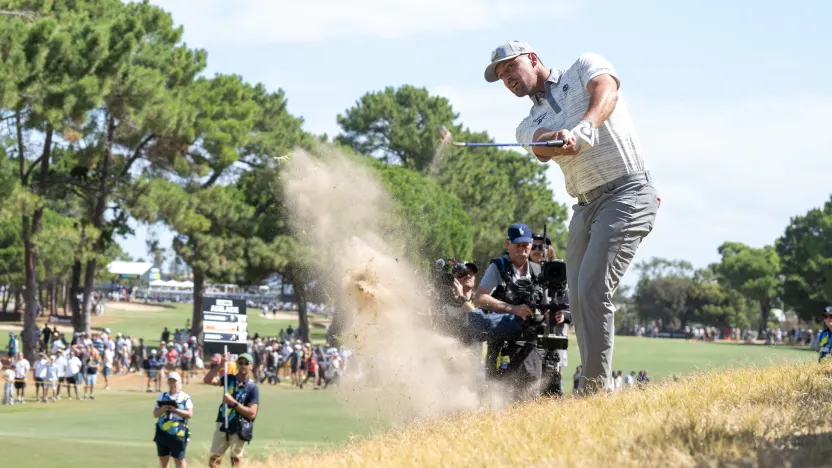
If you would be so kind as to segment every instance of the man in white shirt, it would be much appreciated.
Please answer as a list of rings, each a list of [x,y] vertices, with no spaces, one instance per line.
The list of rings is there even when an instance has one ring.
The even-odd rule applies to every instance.
[[[38,360],[35,362],[34,369],[34,373],[36,392],[35,400],[41,400],[42,402],[46,402],[47,390],[45,383],[47,375],[47,368],[49,361],[45,354],[41,353]]]
[[[68,361],[62,348],[57,351],[57,356],[55,362],[57,381],[56,400],[60,400],[60,393],[62,384],[66,383],[67,371],[68,365]]]
[[[565,258],[571,310],[584,371],[580,388],[585,394],[612,387],[612,363],[615,309],[612,297],[631,262],[641,241],[652,231],[660,201],[643,157],[640,143],[619,88],[620,80],[611,63],[597,54],[583,54],[566,70],[547,68],[534,50],[526,43],[511,41],[492,50],[490,63],[484,72],[487,82],[501,81],[516,96],[529,98],[532,102],[531,112],[518,126],[516,133],[519,143],[564,140],[565,146],[523,146],[528,152],[542,162],[555,161],[564,173],[567,193],[578,200],[570,224]]]
[[[115,353],[113,348],[105,345],[103,360],[103,364],[102,375],[104,379],[105,385],[104,389],[107,390],[109,389],[109,377],[112,373],[112,369],[114,364]]]
[[[70,400],[72,399],[71,392],[74,388],[76,399],[80,399],[77,386],[83,382],[79,382],[79,381],[82,364],[81,360],[76,355],[75,351],[71,351],[70,356],[68,360],[66,380],[67,386],[67,393]]]
[[[16,359],[13,364],[15,371],[15,381],[14,385],[16,392],[16,398],[19,403],[25,403],[24,398],[27,374],[31,367],[29,361],[24,356],[22,352],[19,352]]]

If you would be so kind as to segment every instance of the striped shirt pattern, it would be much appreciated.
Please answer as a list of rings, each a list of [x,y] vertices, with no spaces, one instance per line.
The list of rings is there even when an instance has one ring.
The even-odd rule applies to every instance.
[[[643,158],[643,153],[625,101],[620,90],[615,109],[611,115],[598,129],[597,139],[592,149],[584,149],[576,156],[557,156],[552,158],[560,167],[564,175],[567,193],[575,197],[623,176],[648,170]],[[568,70],[553,69],[545,84],[545,91],[531,96],[533,104],[529,114],[518,126],[516,132],[518,143],[531,142],[537,129],[543,127],[553,130],[571,129],[579,123],[588,108],[590,99],[586,87],[591,78],[607,73],[618,81],[618,77],[611,63],[596,53],[584,53]],[[534,157],[533,147],[523,146]]]

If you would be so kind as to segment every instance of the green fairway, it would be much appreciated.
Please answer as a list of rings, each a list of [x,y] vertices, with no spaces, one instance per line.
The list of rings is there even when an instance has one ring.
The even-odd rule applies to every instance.
[[[725,366],[752,365],[764,365],[787,362],[806,362],[817,358],[817,354],[806,349],[800,349],[784,345],[774,346],[725,342],[687,342],[683,339],[660,339],[625,336],[616,336],[613,358],[613,370],[620,370],[625,374],[634,371],[647,370],[652,381],[670,377],[674,374],[681,374],[699,370],[708,370]],[[573,334],[570,338],[568,365],[569,372],[566,387],[572,389],[572,375],[580,361],[577,343]]]
[[[2,439],[4,466],[73,467],[110,466],[133,467],[148,467],[156,465],[152,408],[158,393],[146,393],[138,389],[132,390],[99,390],[95,401],[67,401],[65,392],[62,401],[55,403],[37,403],[29,401],[24,405],[0,407],[0,435]],[[253,458],[262,458],[277,451],[294,451],[345,442],[350,435],[367,433],[372,427],[372,421],[363,421],[347,413],[329,391],[291,390],[285,385],[281,388],[262,387],[260,411],[255,429],[256,439],[246,450]],[[188,451],[188,459],[206,461],[222,389],[193,383],[185,385],[185,391],[194,396],[195,416],[191,422],[192,436]],[[127,377],[138,384],[139,379]]]
[[[96,401],[63,401],[48,404],[29,402],[25,405],[0,407],[0,432],[4,465],[72,468],[96,466],[155,466],[152,407],[157,394],[143,392],[144,382],[137,377],[120,377],[115,389],[104,391],[100,377]],[[330,390],[292,390],[286,383],[277,387],[261,385],[261,411],[255,428],[256,440],[245,449],[252,456],[261,458],[276,451],[290,451],[330,446],[348,441],[351,435],[361,435],[384,426],[378,421],[361,419],[340,403]],[[763,365],[775,362],[812,362],[817,355],[810,351],[783,346],[685,342],[685,340],[616,337],[613,368],[624,372],[646,370],[654,381],[674,375],[732,365]],[[181,304],[162,311],[120,311],[108,309],[104,317],[94,319],[94,326],[109,326],[114,333],[120,331],[135,337],[144,337],[149,344],[156,345],[163,327],[182,328],[190,314],[190,306]],[[184,389],[195,398],[195,416],[191,424],[193,433],[188,456],[191,461],[205,461],[220,398],[220,389],[190,382]],[[268,335],[275,335],[291,321],[263,319],[259,310],[250,310],[250,330]],[[573,374],[580,361],[575,336],[571,333],[568,365],[564,377],[565,392],[571,391]],[[324,334],[323,329],[314,329],[319,340]],[[32,397],[34,388],[30,384],[27,395]]]

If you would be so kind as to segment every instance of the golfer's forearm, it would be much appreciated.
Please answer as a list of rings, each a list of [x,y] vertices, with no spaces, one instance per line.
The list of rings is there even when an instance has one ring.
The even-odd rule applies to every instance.
[[[607,120],[614,110],[617,102],[618,97],[617,86],[614,80],[608,75],[602,75],[590,81],[587,87],[590,97],[590,101],[586,112],[581,119],[593,122],[595,128],[598,128],[603,122]]]
[[[555,151],[555,147],[537,146],[533,147],[533,152],[539,161],[544,162],[548,162],[552,157],[558,155]],[[536,142],[548,141],[556,139],[555,136],[555,132],[547,128],[540,127],[536,130],[533,136],[533,141]]]

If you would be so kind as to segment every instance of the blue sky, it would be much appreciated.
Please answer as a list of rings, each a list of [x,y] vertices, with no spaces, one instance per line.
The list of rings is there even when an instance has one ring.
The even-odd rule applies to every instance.
[[[832,106],[832,27],[832,2],[710,1],[699,2],[527,0],[436,0],[388,2],[377,0],[320,0],[302,3],[279,0],[154,0],[184,26],[187,45],[208,50],[209,73],[238,73],[247,80],[286,90],[290,113],[304,117],[306,131],[335,135],[340,131],[335,118],[367,92],[407,84],[428,88],[432,93],[448,97],[464,124],[476,130],[486,130],[498,140],[513,141],[515,126],[529,110],[530,101],[514,97],[499,84],[485,83],[482,73],[493,47],[507,40],[522,40],[532,44],[548,67],[567,68],[582,52],[597,52],[612,62],[621,78],[623,96],[628,102],[663,202],[654,232],[642,244],[636,262],[654,256],[685,259],[700,267],[718,260],[717,247],[726,239],[758,246],[772,243],[793,216],[823,204],[831,193],[832,155],[828,113]],[[146,256],[147,228],[139,227],[136,236],[120,241],[133,257]],[[553,163],[547,173],[558,200],[570,206],[575,202],[565,194],[561,170]],[[169,246],[170,233],[160,227],[160,238]],[[632,285],[637,279],[631,269],[623,283]]]

